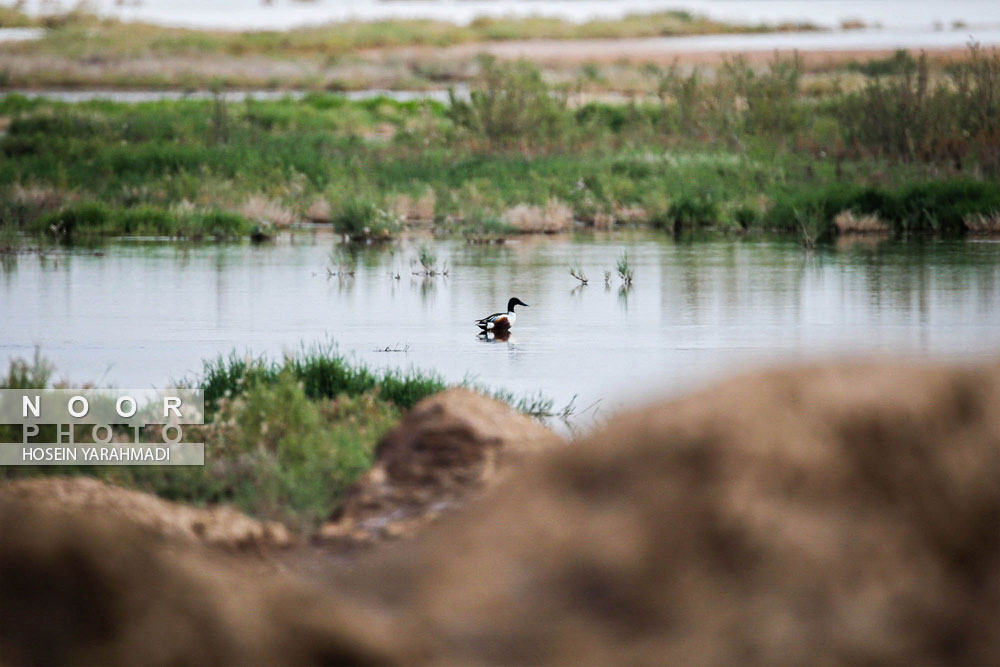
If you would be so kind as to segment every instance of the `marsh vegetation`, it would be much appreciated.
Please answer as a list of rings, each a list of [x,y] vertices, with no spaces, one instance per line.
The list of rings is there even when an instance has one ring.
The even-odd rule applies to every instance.
[[[0,142],[0,222],[5,228],[66,238],[91,235],[145,235],[216,238],[269,234],[303,220],[328,221],[349,239],[388,239],[407,225],[432,223],[434,230],[486,241],[515,233],[555,233],[577,226],[651,225],[675,233],[707,228],[737,233],[773,229],[821,241],[849,228],[835,224],[836,216],[877,217],[880,227],[899,233],[983,231],[1000,210],[1000,138],[995,121],[1000,115],[1000,55],[974,48],[944,69],[933,69],[926,57],[898,56],[865,65],[863,86],[833,87],[821,94],[803,89],[801,64],[795,59],[776,59],[764,69],[733,59],[710,78],[673,68],[656,70],[657,87],[630,103],[570,102],[566,89],[551,86],[532,64],[480,60],[481,74],[466,100],[398,102],[383,97],[354,102],[336,94],[315,93],[304,98],[222,104],[217,100],[176,100],[131,105],[99,101],[69,104],[9,95],[0,102],[0,113],[8,127]]]

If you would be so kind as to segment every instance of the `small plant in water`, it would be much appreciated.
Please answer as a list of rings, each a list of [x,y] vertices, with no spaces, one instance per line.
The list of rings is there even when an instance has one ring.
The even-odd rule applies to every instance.
[[[574,266],[570,268],[570,275],[579,281],[580,281],[581,285],[588,285],[588,278],[583,270],[578,267]]]
[[[414,271],[413,274],[425,277],[433,277],[438,275],[447,276],[449,271],[446,264],[442,269],[438,270],[437,265],[437,256],[430,247],[426,245],[422,245],[419,250],[417,261],[418,261],[421,267],[421,271]]]
[[[428,246],[424,245],[419,249],[418,259],[420,263],[425,270],[433,269],[436,264],[437,258],[435,254]]]
[[[0,254],[9,253],[15,253],[18,246],[17,230],[11,225],[5,224],[0,224]]]
[[[804,248],[808,250],[815,248],[817,240],[824,234],[826,225],[822,210],[817,207],[808,207],[804,209],[795,209],[794,216],[799,228],[800,238],[800,242]]]
[[[330,251],[328,256],[327,277],[329,278],[335,276],[340,278],[353,277],[356,270],[356,257],[350,252],[341,247],[338,247]]]
[[[605,269],[604,274],[604,278],[605,284],[606,286],[610,286],[611,276],[611,271]]]
[[[630,286],[633,280],[634,272],[629,263],[628,253],[624,252],[618,259],[616,268],[624,286]]]

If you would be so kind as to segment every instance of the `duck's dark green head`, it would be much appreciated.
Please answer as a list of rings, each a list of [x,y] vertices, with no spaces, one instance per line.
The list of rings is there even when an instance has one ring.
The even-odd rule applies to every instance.
[[[508,312],[514,312],[514,307],[517,305],[528,307],[528,304],[524,303],[524,302],[517,298],[511,298],[508,303]]]

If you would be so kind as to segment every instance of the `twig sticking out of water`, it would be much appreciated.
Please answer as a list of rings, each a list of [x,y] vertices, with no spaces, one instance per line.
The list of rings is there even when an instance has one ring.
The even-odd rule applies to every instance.
[[[575,266],[570,268],[570,275],[574,278],[580,281],[581,285],[588,285],[588,279],[583,270]]]
[[[376,352],[401,352],[405,353],[409,351],[410,347],[408,344],[401,348],[399,343],[394,344],[396,345],[390,346],[374,348]]]
[[[337,270],[333,270],[329,267],[327,267],[327,278],[337,277],[341,278],[352,277],[355,275],[355,271],[346,269],[341,266],[337,266]]]

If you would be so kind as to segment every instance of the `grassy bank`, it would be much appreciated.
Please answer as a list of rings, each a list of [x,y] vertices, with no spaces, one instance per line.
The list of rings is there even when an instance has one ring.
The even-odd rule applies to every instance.
[[[198,504],[230,503],[253,516],[281,521],[306,535],[333,513],[346,489],[371,466],[375,443],[397,423],[402,413],[422,399],[445,389],[449,385],[434,375],[418,372],[375,371],[345,359],[328,346],[318,346],[279,361],[233,355],[206,362],[202,375],[190,382],[203,390],[206,404],[206,426],[185,426],[184,441],[206,443],[205,467],[88,467],[82,466],[12,467],[0,469],[0,478],[74,474],[92,475],[125,487],[149,492],[168,499]],[[12,360],[5,378],[0,376],[0,388],[32,388],[52,386],[52,368],[37,355],[33,360]],[[489,392],[528,414],[541,416],[551,412],[551,402],[539,398],[517,399],[503,393]],[[0,425],[0,442],[21,442],[20,426]],[[55,442],[54,426],[42,426],[41,440]],[[146,436],[154,441],[160,436],[153,426]]]
[[[867,226],[891,231],[982,232],[996,226],[1000,185],[1000,136],[993,121],[1000,115],[1000,54],[973,49],[945,75],[930,76],[926,60],[903,55],[865,73],[867,83],[858,89],[804,93],[801,68],[796,60],[777,60],[761,70],[735,59],[711,79],[673,68],[658,71],[656,88],[630,104],[571,103],[568,89],[551,86],[531,64],[484,61],[470,96],[442,104],[430,101],[398,102],[383,98],[352,102],[334,93],[271,101],[177,100],[128,105],[100,101],[64,104],[13,96],[0,100],[0,115],[8,129],[0,142],[0,225],[62,238],[100,234],[154,234],[181,236],[244,236],[306,220],[329,222],[351,238],[386,238],[410,223],[433,224],[435,230],[485,238],[514,233],[562,231],[578,222],[591,225],[644,224],[675,231],[705,227],[735,231],[780,230],[818,239],[852,227],[835,221],[847,215],[880,217]]]

